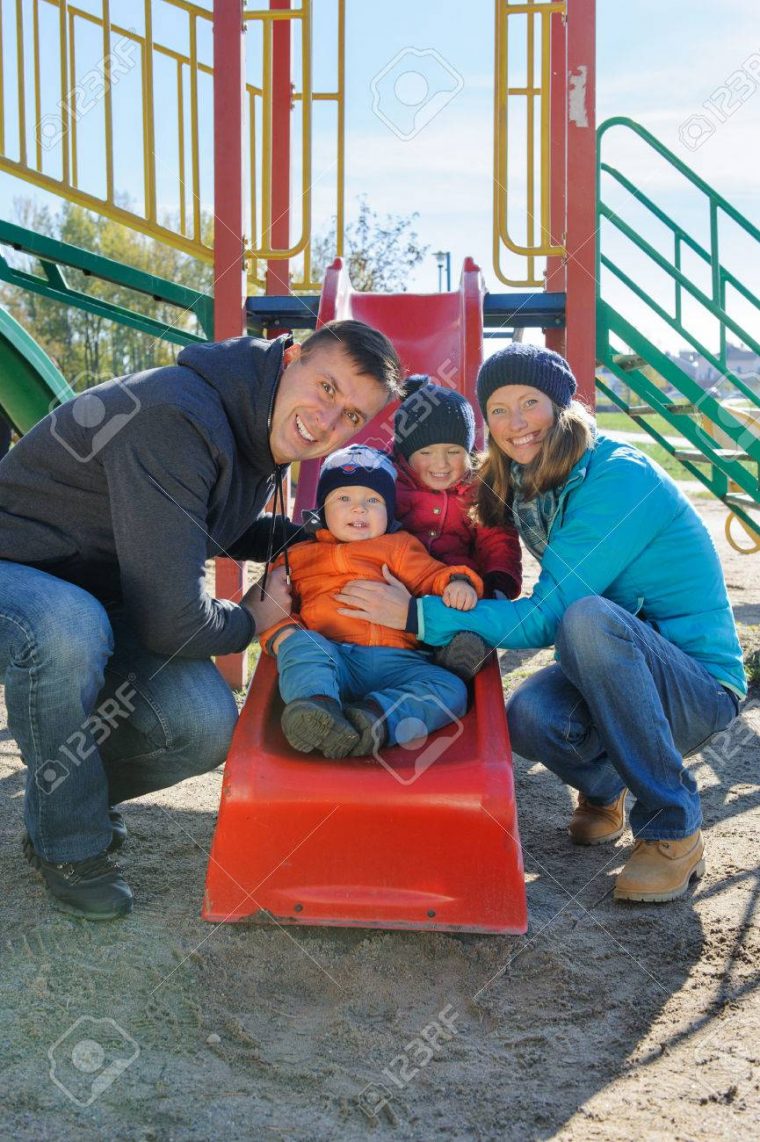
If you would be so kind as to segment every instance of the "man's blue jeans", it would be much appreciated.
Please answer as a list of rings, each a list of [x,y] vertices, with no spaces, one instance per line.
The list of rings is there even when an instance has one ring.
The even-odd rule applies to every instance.
[[[24,816],[35,849],[44,859],[60,863],[83,860],[104,850],[112,840],[108,806],[172,785],[186,778],[212,769],[224,761],[237,717],[234,698],[211,661],[160,657],[143,649],[118,613],[111,614],[88,592],[39,570],[0,560],[0,680],[4,680],[9,726],[28,768]]]
[[[610,804],[626,786],[636,799],[629,819],[634,836],[646,839],[679,839],[699,829],[702,818],[696,783],[682,758],[697,751],[712,735],[725,728],[737,714],[739,699],[725,690],[701,665],[658,634],[652,627],[604,598],[593,596],[578,600],[566,610],[555,640],[559,663],[540,670],[517,689],[506,705],[513,750],[530,761],[539,761],[596,804]]]
[[[382,708],[388,744],[400,744],[417,739],[462,717],[467,707],[467,687],[457,676],[431,663],[428,655],[419,651],[376,646],[371,647],[333,642],[312,631],[300,630],[282,642],[277,655],[280,693],[285,703],[316,695],[329,696],[342,703],[365,699],[372,700]]]

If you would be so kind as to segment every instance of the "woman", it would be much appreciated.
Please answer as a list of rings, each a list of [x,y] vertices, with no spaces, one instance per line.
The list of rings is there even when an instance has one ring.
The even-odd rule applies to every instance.
[[[592,418],[573,397],[577,385],[566,360],[551,351],[527,344],[514,344],[485,361],[478,376],[477,396],[490,433],[478,504],[479,517],[486,526],[513,519],[525,544],[542,565],[532,596],[512,601],[484,601],[468,613],[452,612],[432,597],[417,600],[416,615],[419,638],[434,646],[448,642],[457,631],[472,630],[491,646],[513,649],[556,645],[556,663],[537,672],[517,689],[506,706],[515,752],[546,765],[580,793],[568,830],[576,845],[614,841],[624,830],[626,790],[635,797],[630,819],[636,847],[616,881],[615,899],[658,902],[679,897],[704,870],[700,801],[695,782],[682,760],[733,720],[746,687],[740,648],[719,560],[706,528],[674,482],[639,450],[596,434]],[[391,579],[387,588],[357,582],[346,589],[341,600],[372,620],[402,625],[408,601]]]

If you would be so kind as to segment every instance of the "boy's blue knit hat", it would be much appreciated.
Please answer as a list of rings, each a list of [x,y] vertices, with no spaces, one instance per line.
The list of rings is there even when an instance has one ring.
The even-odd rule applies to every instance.
[[[324,506],[327,496],[334,490],[341,487],[358,486],[370,488],[382,497],[385,502],[388,519],[387,531],[392,531],[395,521],[396,487],[396,469],[386,454],[366,445],[354,444],[330,454],[322,464],[317,490],[317,506],[324,526]]]
[[[530,386],[544,393],[561,409],[568,408],[577,387],[576,380],[566,360],[555,352],[535,345],[516,342],[495,353],[482,364],[477,377],[477,396],[484,418],[489,397],[500,388],[513,384]]]
[[[473,410],[466,398],[456,391],[434,384],[428,376],[419,374],[408,377],[404,385],[405,398],[397,410],[394,419],[394,448],[407,460],[418,450],[438,444],[456,444],[471,452],[474,446],[475,434],[475,424]]]

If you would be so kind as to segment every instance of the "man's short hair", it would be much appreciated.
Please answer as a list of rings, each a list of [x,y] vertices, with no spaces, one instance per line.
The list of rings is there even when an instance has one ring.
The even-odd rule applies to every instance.
[[[347,319],[330,321],[310,335],[302,344],[302,356],[307,357],[318,348],[332,346],[339,343],[358,371],[363,375],[372,376],[386,391],[386,402],[402,397],[403,368],[397,353],[390,340],[381,332],[358,320]]]

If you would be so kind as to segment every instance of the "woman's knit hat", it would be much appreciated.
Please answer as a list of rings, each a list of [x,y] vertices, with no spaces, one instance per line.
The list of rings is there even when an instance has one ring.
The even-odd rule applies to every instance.
[[[489,397],[500,388],[513,384],[530,386],[544,393],[561,409],[568,408],[578,385],[566,360],[555,352],[535,345],[516,342],[494,354],[483,362],[477,377],[477,396],[484,418]]]
[[[387,531],[392,531],[395,521],[396,487],[396,470],[388,456],[378,450],[362,444],[354,444],[330,454],[322,464],[317,490],[317,506],[324,526],[324,506],[327,496],[334,490],[341,487],[358,486],[370,488],[384,499],[388,518]]]
[[[427,375],[414,375],[407,378],[404,388],[405,398],[397,410],[394,419],[394,447],[407,460],[419,449],[437,444],[456,444],[472,452],[475,438],[475,426],[473,410],[466,398],[456,391],[434,384]]]

